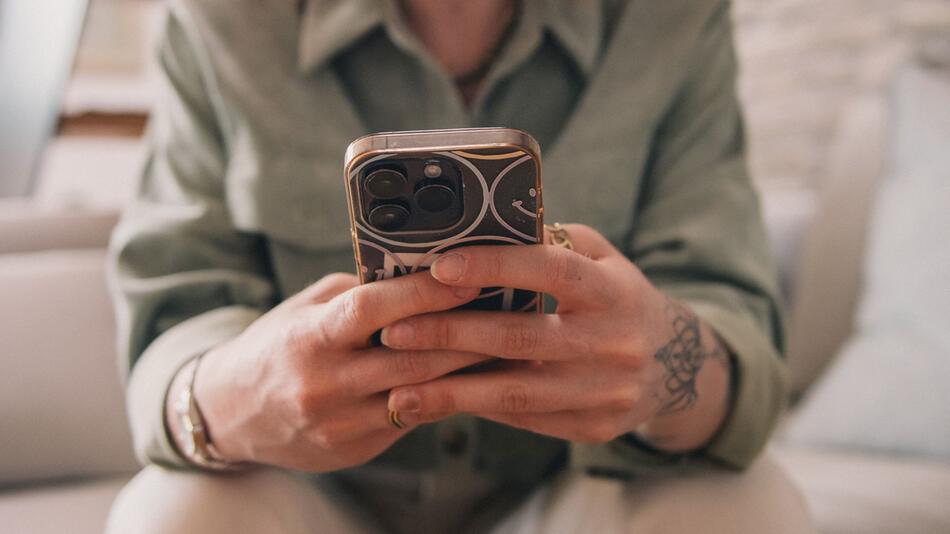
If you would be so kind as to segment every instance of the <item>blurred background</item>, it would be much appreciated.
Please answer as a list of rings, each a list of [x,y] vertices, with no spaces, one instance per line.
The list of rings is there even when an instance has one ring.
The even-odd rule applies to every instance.
[[[759,191],[789,310],[788,356],[794,398],[772,451],[800,486],[822,532],[950,532],[950,397],[943,387],[950,377],[950,279],[950,188],[950,0],[735,0],[733,12],[741,74],[738,84],[747,119],[750,168]],[[0,0],[0,525],[13,525],[11,532],[98,532],[110,501],[133,470],[113,346],[114,327],[105,287],[104,248],[121,205],[130,197],[143,152],[141,142],[152,97],[151,48],[162,27],[163,7],[160,0]]]

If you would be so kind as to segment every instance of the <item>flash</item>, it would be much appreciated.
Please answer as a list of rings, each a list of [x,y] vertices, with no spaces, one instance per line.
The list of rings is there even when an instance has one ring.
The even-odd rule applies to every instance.
[[[442,175],[442,171],[441,167],[437,164],[430,163],[425,165],[423,172],[426,177],[431,179],[440,177]]]

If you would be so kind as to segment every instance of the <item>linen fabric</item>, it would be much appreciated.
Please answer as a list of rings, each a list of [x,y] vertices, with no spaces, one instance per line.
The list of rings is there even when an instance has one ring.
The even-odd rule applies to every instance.
[[[113,285],[119,321],[121,364],[129,372],[128,405],[137,453],[142,460],[184,467],[164,428],[163,401],[171,378],[184,361],[234,336],[272,306],[326,274],[354,269],[341,167],[348,142],[371,131],[474,126],[508,126],[527,130],[539,140],[544,156],[545,213],[550,221],[589,223],[613,241],[660,290],[687,303],[712,326],[735,356],[737,373],[731,412],[719,433],[703,451],[684,457],[657,456],[622,439],[603,445],[572,444],[462,415],[414,430],[372,463],[425,471],[450,464],[532,484],[568,460],[577,467],[621,474],[695,459],[739,467],[749,464],[766,442],[785,398],[782,334],[775,271],[768,254],[758,203],[746,171],[742,123],[734,89],[735,61],[727,0],[649,2],[525,0],[509,41],[492,66],[477,101],[466,109],[451,81],[408,30],[394,2],[313,0],[300,4],[283,0],[172,0],[159,55],[163,88],[149,128],[149,152],[135,203],[125,213],[112,239]],[[448,453],[441,440],[462,431],[467,437],[463,453]]]

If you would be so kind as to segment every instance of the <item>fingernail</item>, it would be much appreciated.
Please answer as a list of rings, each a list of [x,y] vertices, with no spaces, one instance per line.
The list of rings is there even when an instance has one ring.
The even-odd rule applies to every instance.
[[[466,265],[466,261],[461,255],[454,253],[449,253],[438,258],[430,267],[430,271],[435,278],[441,281],[450,282],[458,281],[463,275]]]
[[[403,323],[397,323],[383,329],[381,339],[383,344],[390,347],[400,347],[410,344],[414,339],[414,329],[411,324]]]
[[[396,410],[402,412],[412,413],[420,411],[421,401],[417,393],[411,390],[401,390],[395,392],[390,396],[388,405],[390,410]]]

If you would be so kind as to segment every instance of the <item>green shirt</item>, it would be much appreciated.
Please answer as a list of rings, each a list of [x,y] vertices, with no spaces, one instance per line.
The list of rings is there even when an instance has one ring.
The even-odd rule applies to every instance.
[[[705,449],[692,456],[738,467],[747,465],[765,444],[783,404],[785,391],[777,291],[755,194],[745,168],[742,123],[734,89],[735,67],[728,0],[693,0],[524,0],[506,45],[500,50],[477,100],[468,109],[448,77],[401,21],[395,1],[317,0],[173,0],[159,51],[162,88],[149,128],[149,153],[136,199],[124,215],[111,244],[122,366],[128,373],[128,406],[136,448],[142,460],[182,466],[164,428],[164,397],[173,375],[186,360],[236,335],[276,303],[333,271],[354,271],[342,174],[342,155],[349,141],[372,131],[503,125],[526,130],[539,139],[543,154],[546,217],[551,221],[587,223],[611,239],[662,291],[689,304],[722,338],[737,360],[732,408],[723,427]],[[623,438],[604,445],[572,444],[466,416],[416,429],[374,461],[423,471],[451,464],[530,482],[566,459],[579,468],[625,472],[684,460],[652,453]]]

